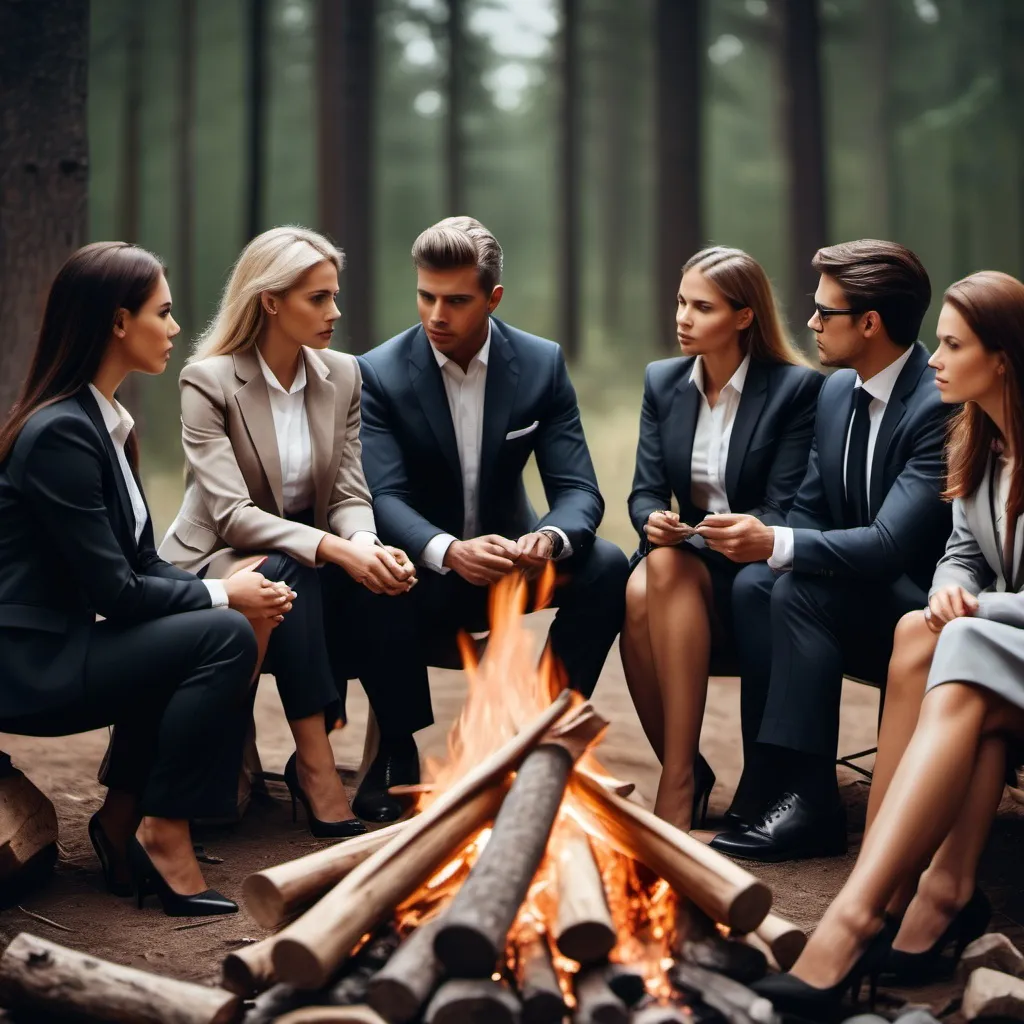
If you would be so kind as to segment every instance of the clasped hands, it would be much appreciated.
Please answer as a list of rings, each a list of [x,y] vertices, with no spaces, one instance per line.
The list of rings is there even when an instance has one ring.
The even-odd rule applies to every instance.
[[[940,633],[944,625],[956,618],[974,615],[979,606],[977,597],[958,585],[952,584],[941,588],[932,595],[924,612],[925,621],[929,629],[936,634]]]
[[[466,540],[455,540],[449,546],[442,563],[471,584],[485,586],[496,582],[514,570],[519,569],[530,579],[536,577],[554,552],[552,538],[546,533],[535,531],[522,536],[515,542],[494,533]]]
[[[738,563],[763,561],[772,555],[774,544],[774,530],[752,515],[733,513],[710,514],[694,527],[681,521],[676,512],[660,510],[650,514],[644,530],[649,542],[656,546],[675,546],[692,536],[701,536],[709,548]]]

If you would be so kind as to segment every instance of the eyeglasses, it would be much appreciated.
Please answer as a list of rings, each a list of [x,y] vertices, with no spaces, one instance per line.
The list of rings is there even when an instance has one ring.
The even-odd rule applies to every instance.
[[[824,307],[816,301],[814,303],[815,312],[823,328],[825,324],[831,316],[840,315],[859,315],[863,310],[852,308],[843,309]]]

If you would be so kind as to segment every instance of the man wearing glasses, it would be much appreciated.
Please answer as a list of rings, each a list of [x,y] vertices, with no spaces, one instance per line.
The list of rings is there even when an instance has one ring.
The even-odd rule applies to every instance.
[[[916,339],[931,296],[928,275],[916,255],[898,243],[862,239],[818,250],[811,264],[820,276],[809,326],[816,333],[821,364],[840,368],[822,387],[808,469],[784,527],[766,527],[752,516],[710,516],[697,528],[711,546],[737,561],[753,562],[735,577],[733,596],[742,684],[742,719],[745,771],[731,809],[732,829],[716,837],[712,846],[734,856],[770,861],[843,854],[846,849],[845,815],[834,770],[843,674],[884,684],[896,623],[905,612],[924,607],[931,576],[951,529],[950,507],[939,497],[944,485],[943,449],[948,408],[940,400],[925,347]]]

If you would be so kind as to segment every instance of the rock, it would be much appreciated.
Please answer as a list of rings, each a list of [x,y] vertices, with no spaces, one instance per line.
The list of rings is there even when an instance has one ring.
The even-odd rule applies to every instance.
[[[988,968],[1020,978],[1024,977],[1024,956],[1004,934],[994,932],[985,934],[967,946],[961,958],[958,969],[961,980],[965,981],[974,970],[983,967]]]
[[[968,1020],[985,1017],[1001,1017],[1013,1020],[1024,1020],[1024,980],[986,967],[980,967],[971,974],[964,992],[962,1006],[963,1017]]]
[[[941,1024],[929,1011],[919,1008],[914,1008],[898,1017],[897,1024]]]

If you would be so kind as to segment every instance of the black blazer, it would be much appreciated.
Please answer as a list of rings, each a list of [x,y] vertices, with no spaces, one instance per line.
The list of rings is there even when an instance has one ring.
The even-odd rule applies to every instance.
[[[161,560],[155,550],[151,518],[136,545],[134,514],[113,444],[93,394],[84,388],[79,394],[35,413],[26,423],[0,471],[0,718],[19,717],[67,705],[82,696],[89,635],[97,614],[127,625],[174,613],[212,607],[208,590],[198,578]]]
[[[894,582],[905,576],[925,592],[951,530],[951,506],[939,497],[945,483],[944,447],[948,417],[958,408],[941,402],[933,370],[927,366],[929,353],[919,341],[898,377],[883,416],[873,453],[869,490],[869,508],[874,521],[867,527],[854,526],[845,520],[844,461],[857,373],[850,369],[839,370],[827,380],[819,396],[815,438],[806,475],[786,520],[794,530],[794,570],[819,575]]]
[[[726,474],[726,491],[732,511],[754,515],[767,525],[782,525],[806,469],[813,432],[816,401],[823,382],[822,373],[804,366],[751,360],[730,438]],[[629,515],[640,539],[641,555],[650,548],[643,529],[652,511],[668,508],[674,493],[682,520],[695,526],[708,511],[695,507],[691,499],[691,456],[701,397],[691,378],[695,357],[677,357],[649,364],[646,373],[633,487],[629,500]]]
[[[567,536],[575,555],[591,548],[604,508],[581,423],[577,402],[559,345],[526,333],[492,317],[490,350],[487,369],[479,485],[479,521],[481,531],[513,538],[547,524],[559,527]],[[361,440],[364,472],[373,497],[375,521],[382,541],[399,546],[418,560],[426,544],[440,531],[462,538],[464,526],[463,486],[457,444],[442,375],[422,326],[415,326],[359,357],[363,375]],[[535,454],[550,511],[540,521],[527,498],[522,473],[530,454]]]

